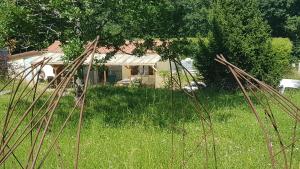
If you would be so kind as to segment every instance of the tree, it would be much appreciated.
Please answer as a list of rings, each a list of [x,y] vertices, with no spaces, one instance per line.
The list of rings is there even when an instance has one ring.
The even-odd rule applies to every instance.
[[[287,31],[289,37],[293,40],[294,44],[293,55],[294,57],[299,59],[300,57],[300,0],[294,0],[292,4],[291,3],[290,14],[286,22],[286,26],[285,27]]]
[[[208,0],[180,0],[177,2],[179,7],[177,11],[182,11],[183,15],[182,14],[183,22],[182,34],[186,36],[195,37],[198,33],[202,36],[207,36],[208,31],[209,29],[208,16],[212,1]]]
[[[269,27],[263,19],[256,2],[252,0],[241,1],[229,0],[218,0],[213,4],[213,8],[211,12],[211,30],[207,40],[200,39],[198,56],[196,57],[197,63],[197,67],[209,84],[224,88],[233,88],[237,86],[232,77],[226,69],[221,65],[213,61],[217,54],[223,53],[229,61],[254,75],[254,76],[271,84],[275,85],[277,82],[280,75],[273,73],[274,67],[276,60],[272,55],[270,31]]]
[[[262,12],[264,19],[266,19],[271,27],[272,31],[272,36],[283,37],[288,37],[292,40],[294,44],[293,55],[295,58],[300,57],[300,45],[299,34],[300,30],[298,24],[299,26],[300,8],[300,1],[298,0],[258,0],[260,5],[260,9]]]
[[[0,26],[0,45],[9,47],[10,51],[16,53],[29,50],[40,50],[60,37],[62,29],[66,24],[58,17],[55,9],[53,9],[48,0],[44,0],[40,1],[35,0],[27,1],[23,0],[13,1],[8,0],[4,0],[0,2],[0,17],[1,21]]]
[[[12,52],[17,48],[27,48],[28,44],[28,39],[30,38],[29,31],[32,26],[32,25],[28,19],[21,16],[26,16],[28,12],[26,9],[18,7],[13,3],[5,0],[5,1],[0,2],[0,21],[1,19],[0,26],[0,48],[5,47],[9,47],[9,51]]]
[[[294,44],[293,56],[296,58],[300,58],[300,16],[293,16],[288,18],[286,27],[285,27],[288,33],[289,37],[293,40]]]
[[[286,21],[289,16],[290,12],[291,1],[285,0],[259,0],[259,4],[260,10],[261,11],[264,18],[268,23],[271,27],[272,31],[272,36],[279,37],[286,37],[287,35],[285,29],[285,27]]]
[[[295,16],[295,15],[299,16],[300,14],[300,0],[290,0],[290,5],[291,3],[290,8],[289,15],[291,16]]]
[[[92,39],[99,35],[101,45],[118,45],[123,44],[125,39],[130,40],[137,38],[141,39],[150,38],[162,38],[166,39],[189,36],[195,36],[198,32],[205,36],[207,33],[207,15],[210,4],[210,0],[162,0],[158,1],[148,0],[140,0],[136,1],[126,0],[122,1],[116,0],[76,0],[72,1],[68,0],[21,0],[15,1],[5,0],[0,2],[1,16],[0,30],[2,46],[4,46],[11,41],[15,41],[15,52],[19,52],[32,49],[39,50],[56,40],[61,40],[63,43],[71,39],[78,38],[82,41],[87,41]]]

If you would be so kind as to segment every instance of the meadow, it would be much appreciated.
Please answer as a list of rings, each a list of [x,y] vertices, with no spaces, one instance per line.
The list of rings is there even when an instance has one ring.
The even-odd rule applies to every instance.
[[[193,107],[191,100],[183,93],[179,91],[174,91],[173,104],[171,100],[171,92],[166,89],[136,88],[129,88],[106,86],[98,86],[89,89],[83,125],[79,168],[101,168],[126,168],[130,169],[135,168],[204,168],[205,161],[204,152],[204,145],[202,141],[202,130],[198,114]],[[221,91],[207,88],[198,92],[199,97],[211,112],[216,143],[217,161],[218,168],[272,168],[262,133],[254,116],[245,101],[240,91]],[[71,119],[59,140],[58,144],[48,157],[43,168],[73,168],[78,118],[76,113]],[[54,121],[45,142],[43,153],[47,150],[49,143],[53,139],[74,103],[73,93],[64,97],[54,117]],[[279,130],[283,131],[285,139],[290,137],[293,121],[275,106],[274,111],[280,126]],[[300,92],[296,90],[288,90],[286,95],[298,105],[300,105]],[[23,158],[28,151],[29,141],[17,149],[16,153],[23,162],[27,159]],[[293,168],[300,169],[300,149],[299,144],[295,147]],[[0,96],[0,110],[4,113],[9,96]],[[6,168],[19,168],[18,164],[11,159],[5,163]],[[212,153],[210,153],[208,163],[210,169],[214,167]],[[212,148],[211,139],[209,139],[209,148]],[[282,166],[282,160],[278,157],[280,164]],[[28,105],[31,101],[24,101]],[[299,127],[296,132],[300,134]]]

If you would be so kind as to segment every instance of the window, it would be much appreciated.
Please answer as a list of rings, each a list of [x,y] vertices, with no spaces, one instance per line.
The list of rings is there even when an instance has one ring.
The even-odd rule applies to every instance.
[[[138,67],[139,66],[132,66],[130,67],[131,69],[131,75],[138,75],[139,70]]]
[[[149,70],[149,75],[154,75],[154,71],[152,67],[150,66],[149,65],[149,69],[148,72]]]

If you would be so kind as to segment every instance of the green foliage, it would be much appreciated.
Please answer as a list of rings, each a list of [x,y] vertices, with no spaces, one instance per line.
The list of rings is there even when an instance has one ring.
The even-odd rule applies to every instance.
[[[269,25],[271,26],[272,30],[272,35],[278,37],[286,36],[285,25],[286,25],[286,21],[288,17],[289,16],[291,3],[293,1],[285,0],[257,0],[259,1],[260,9],[263,15],[264,19],[266,19]]]
[[[288,18],[287,22],[286,29],[288,33],[290,38],[294,41],[293,56],[296,58],[300,58],[300,15],[298,16],[293,16]]]
[[[288,18],[286,28],[289,34],[292,39],[299,39],[300,37],[300,16],[292,16],[294,17],[290,17]]]
[[[275,85],[277,77],[271,77],[275,60],[271,54],[271,38],[269,32],[269,28],[261,16],[256,1],[248,0],[243,2],[231,0],[226,0],[224,1],[218,1],[214,3],[214,7],[211,14],[211,31],[208,37],[208,43],[205,43],[201,38],[199,44],[199,54],[196,56],[197,66],[204,77],[209,84],[224,88],[234,88],[236,84],[232,77],[224,68],[225,67],[214,61],[217,54],[222,54],[232,63],[252,74],[256,77],[269,83]]]
[[[56,10],[52,8],[48,1],[28,1],[22,0],[18,1],[4,0],[0,2],[0,45],[2,46],[9,47],[10,51],[14,53],[30,50],[39,50],[43,48],[54,41],[58,39],[61,34],[61,27],[68,24],[63,22],[61,18],[56,15]]]
[[[183,36],[189,36],[194,37],[198,34],[202,35],[203,36],[207,36],[207,34],[209,30],[208,16],[210,8],[212,1],[210,0],[178,0],[176,4],[177,4],[178,8],[176,12],[177,12],[181,11],[182,15],[182,25],[179,25],[179,29],[181,27],[180,31]]]
[[[289,64],[291,58],[292,48],[293,50],[293,45],[291,41],[287,38],[273,38],[272,41],[272,53],[278,56],[274,56],[278,59],[276,60],[282,63],[279,63],[286,66]]]
[[[64,57],[63,56],[64,61],[69,62],[67,61],[71,61],[75,59],[82,53],[84,49],[83,47],[83,43],[79,38],[75,38],[73,39],[72,39],[66,43],[61,47],[63,47]]]
[[[273,39],[272,40],[272,51],[271,56],[273,61],[273,65],[269,65],[271,66],[273,70],[270,73],[267,78],[270,78],[266,80],[268,81],[274,81],[275,85],[282,77],[290,71],[290,64],[292,59],[292,55],[293,45],[291,41],[287,38],[275,38]]]
[[[1,48],[5,47],[9,47],[11,52],[12,52],[17,48],[26,48],[28,44],[27,42],[32,38],[30,35],[30,31],[32,28],[32,24],[31,24],[29,19],[27,18],[22,17],[22,16],[26,16],[28,12],[29,11],[24,8],[18,7],[13,3],[7,0],[0,2],[0,21],[1,19],[0,26],[0,46]]]
[[[266,19],[270,25],[272,29],[272,34],[273,36],[282,37],[288,37],[294,42],[293,56],[299,58],[300,54],[300,43],[299,45],[300,37],[300,1],[298,0],[259,0],[260,4],[260,9],[263,13],[264,19]]]
[[[203,35],[207,34],[207,14],[210,1],[206,0],[188,0],[190,1],[178,0],[149,1],[147,0],[131,1],[99,0],[83,0],[79,1],[61,0],[49,0],[38,1],[34,0],[30,1],[23,0],[15,1],[5,0],[0,2],[1,13],[0,34],[0,41],[3,45],[7,46],[10,41],[16,41],[17,45],[14,49],[18,52],[31,49],[42,49],[55,40],[59,40],[63,42],[68,41],[76,37],[85,42],[94,39],[98,34],[100,37],[100,46],[113,46],[117,47],[122,45],[128,40],[154,38],[175,38],[187,36],[193,36],[199,33]]]
[[[297,16],[298,15],[299,17],[300,13],[300,0],[291,0],[289,1],[291,5],[290,6],[290,10],[289,13],[290,11],[290,16]]]
[[[290,34],[290,31],[285,28],[290,26],[290,21],[288,21],[292,19],[295,17],[300,16],[300,1],[298,0],[258,0],[260,9],[262,13],[264,18],[272,28],[272,35],[278,37],[285,37],[289,36],[290,37],[295,36]]]
[[[194,55],[197,47],[196,46],[197,42],[193,41],[193,39],[181,38],[175,38],[177,39],[167,40],[162,39],[163,42],[165,42],[161,45],[154,48],[162,58],[163,60],[181,58],[190,57]]]

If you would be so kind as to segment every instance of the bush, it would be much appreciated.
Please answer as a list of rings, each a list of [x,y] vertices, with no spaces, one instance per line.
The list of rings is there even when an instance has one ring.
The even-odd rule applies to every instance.
[[[265,76],[266,81],[273,81],[273,84],[277,84],[277,86],[279,81],[289,70],[290,72],[290,64],[292,57],[293,44],[292,43],[288,38],[273,38],[272,41],[272,51],[271,55],[273,63],[273,65],[269,65],[271,68],[272,66],[272,72],[270,72],[266,78]]]
[[[214,61],[217,54],[224,54],[227,60],[253,75],[259,79],[264,81],[272,85],[276,85],[279,78],[284,74],[281,70],[285,69],[287,62],[280,59],[284,58],[288,58],[287,50],[284,48],[279,49],[277,44],[275,48],[272,48],[272,43],[276,44],[280,42],[272,42],[270,34],[270,28],[263,19],[256,3],[250,0],[243,1],[227,0],[223,0],[221,4],[218,0],[214,3],[210,19],[211,29],[207,42],[200,38],[199,43],[199,50],[195,60],[196,60],[196,65],[208,84],[210,85],[227,89],[232,89],[238,86],[229,71],[222,65]],[[281,65],[281,61],[285,64]],[[282,52],[283,55],[279,54]]]

